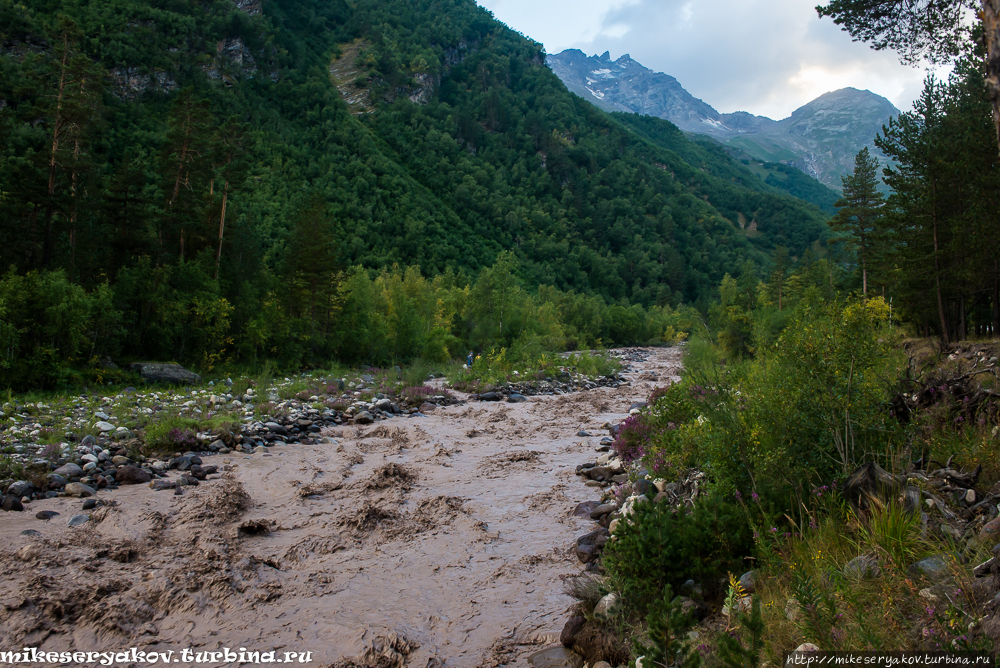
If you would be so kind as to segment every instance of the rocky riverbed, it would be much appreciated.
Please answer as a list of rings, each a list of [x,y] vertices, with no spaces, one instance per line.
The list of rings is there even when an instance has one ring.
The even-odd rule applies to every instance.
[[[595,501],[612,481],[576,475],[578,465],[605,454],[609,425],[615,425],[657,385],[668,384],[680,374],[678,349],[620,350],[627,366],[614,382],[570,385],[558,379],[533,397],[522,387],[507,388],[494,401],[456,392],[436,394],[414,407],[363,405],[316,408],[311,396],[285,406],[281,421],[254,418],[228,440],[209,440],[179,457],[127,462],[130,452],[113,439],[86,445],[95,465],[88,471],[68,471],[61,492],[22,490],[27,511],[0,514],[0,626],[11,647],[34,646],[47,651],[105,651],[136,646],[144,651],[246,649],[263,652],[312,652],[314,662],[348,666],[471,666],[579,665],[563,652],[558,640],[573,603],[562,582],[586,568],[577,554],[577,537],[594,529],[592,519],[574,514],[581,502]],[[131,485],[116,479],[121,471],[150,481]],[[68,483],[90,488],[67,494]]]

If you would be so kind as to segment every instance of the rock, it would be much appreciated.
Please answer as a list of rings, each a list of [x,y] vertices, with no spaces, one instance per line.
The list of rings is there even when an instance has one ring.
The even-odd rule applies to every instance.
[[[588,431],[584,430],[580,430],[579,432],[578,430],[577,437],[585,438],[590,437],[593,435]]]
[[[617,511],[618,507],[616,503],[606,503],[598,506],[591,512],[590,517],[594,520],[598,520],[604,515]]]
[[[933,582],[940,582],[951,578],[950,559],[944,555],[934,555],[921,560],[911,565],[908,569],[909,575],[923,577]]]
[[[0,506],[4,511],[13,512],[20,512],[24,510],[22,502],[17,496],[12,495],[8,495],[3,498],[2,504]]]
[[[785,611],[785,616],[789,621],[796,622],[799,618],[801,616],[802,610],[801,606],[796,598],[792,597],[786,602]]]
[[[39,537],[43,535],[39,532],[31,529],[20,531],[19,535],[23,536],[34,537],[38,536]]]
[[[68,496],[85,497],[94,496],[95,492],[93,488],[81,483],[78,482],[74,483],[68,483],[65,487],[65,491]]]
[[[74,527],[83,525],[89,521],[89,516],[85,514],[78,514],[71,517],[66,526]]]
[[[586,475],[592,480],[600,481],[601,482],[610,480],[613,475],[611,471],[606,466],[596,466],[586,471]]]
[[[600,600],[595,607],[593,613],[595,617],[602,618],[606,618],[615,612],[620,604],[619,596],[615,593],[610,593],[600,599]]]
[[[560,635],[560,642],[567,647],[572,647],[577,636],[586,624],[586,618],[578,615],[570,618],[566,623]]]
[[[384,398],[375,402],[375,407],[380,410],[386,412],[392,412],[392,402],[388,398]]]
[[[590,518],[592,511],[596,508],[601,505],[599,501],[588,501],[580,503],[574,510],[573,513],[573,517]]]
[[[209,444],[208,449],[216,452],[226,447],[225,443],[221,440],[215,440]]]
[[[595,545],[577,545],[574,549],[577,557],[581,563],[586,564],[595,560],[599,555],[600,549]]]
[[[20,498],[29,495],[36,490],[32,482],[21,480],[11,484],[7,489],[6,493]]]
[[[593,664],[592,668],[614,668],[608,662],[604,661],[598,661],[597,663]]]
[[[636,480],[633,486],[633,490],[640,495],[644,495],[648,498],[654,498],[659,491],[652,482],[644,478]]]
[[[696,583],[693,579],[689,579],[682,584],[679,590],[682,595],[700,599],[703,598],[703,590],[700,584]]]
[[[288,431],[286,427],[275,422],[268,422],[263,425],[271,432],[280,435],[288,435]]]
[[[757,573],[754,569],[745,573],[740,577],[739,582],[744,592],[748,594],[754,593],[755,589]]]
[[[42,553],[42,546],[37,543],[30,543],[20,548],[18,552],[18,557],[23,561],[30,561],[39,557]]]
[[[191,476],[200,481],[205,479],[208,476],[205,470],[202,466],[196,465],[192,465],[189,472]]]
[[[989,541],[994,541],[1000,538],[1000,517],[997,517],[986,523],[980,531],[979,535],[982,540]]]
[[[802,643],[794,650],[793,655],[806,653],[807,654],[815,653],[821,651],[819,647],[812,643]],[[786,661],[785,666],[790,667],[798,665],[793,657],[789,656]]]
[[[35,515],[36,519],[43,520],[47,521],[54,517],[58,516],[60,513],[54,511],[48,510],[50,511],[40,511]]]
[[[148,383],[189,384],[201,382],[201,377],[197,374],[187,370],[177,364],[145,363],[136,363],[131,365],[131,370],[139,373]]]
[[[115,479],[119,484],[126,485],[144,484],[149,482],[152,478],[151,474],[143,468],[131,465],[127,465],[119,468],[115,474]]]
[[[494,391],[490,391],[479,395],[479,400],[482,401],[493,402],[500,401],[502,397],[498,393]]]
[[[116,466],[121,466],[125,465],[129,463],[129,459],[125,456],[117,455],[111,459],[112,464]]]
[[[68,463],[54,470],[53,473],[67,479],[82,476],[83,472],[82,468],[78,465],[74,463]]]
[[[96,507],[97,503],[96,499],[90,498],[85,500],[82,506],[82,510],[90,510]]]
[[[372,424],[374,420],[373,416],[367,411],[361,411],[356,415],[354,419],[355,423],[363,425]]]
[[[975,504],[977,500],[977,496],[974,489],[970,489],[966,491],[964,496],[964,500],[967,506],[971,506]]]
[[[647,403],[642,401],[633,402],[630,406],[629,411],[645,408],[647,405]]]
[[[509,403],[522,403],[527,401],[527,399],[523,394],[513,393],[508,396],[507,401]]]
[[[152,480],[149,484],[150,489],[156,491],[160,491],[168,489],[173,489],[177,487],[177,482],[171,480],[158,479]]]
[[[881,576],[881,570],[879,560],[875,555],[869,554],[862,554],[852,559],[844,566],[843,571],[844,576],[857,580],[864,579],[877,578]]]
[[[578,538],[576,543],[578,546],[585,545],[591,545],[604,544],[601,541],[602,538],[606,539],[609,533],[607,529],[601,528],[583,535]]]
[[[608,526],[608,531],[613,534],[620,524],[620,521],[617,517],[610,522]]]
[[[269,451],[268,447],[261,445],[262,446],[257,446],[253,451],[254,454],[264,454],[269,452]]]
[[[939,597],[930,587],[922,589],[918,592],[918,595],[926,600],[930,603],[936,603],[939,599]]]
[[[108,422],[104,421],[99,421],[94,424],[94,428],[99,429],[103,433],[110,432],[115,430],[115,426]]]
[[[98,468],[98,464],[94,462],[87,462],[83,467],[83,471],[86,473],[92,472]]]
[[[709,607],[704,603],[682,595],[679,599],[682,613],[688,615],[693,619],[697,621],[703,620],[709,614]]]
[[[175,458],[170,461],[169,466],[170,469],[176,469],[182,471],[188,470],[193,462],[191,456],[181,456]]]
[[[724,606],[721,611],[723,615],[729,617],[738,614],[744,614],[750,612],[752,605],[752,596],[745,596],[736,600],[735,607],[735,611],[730,610],[729,606]]]
[[[584,664],[584,659],[578,654],[565,647],[558,646],[535,652],[527,657],[528,665],[534,668],[581,668]]]
[[[54,473],[49,473],[46,477],[47,486],[51,489],[62,489],[66,484],[66,479],[62,476],[58,474]]]

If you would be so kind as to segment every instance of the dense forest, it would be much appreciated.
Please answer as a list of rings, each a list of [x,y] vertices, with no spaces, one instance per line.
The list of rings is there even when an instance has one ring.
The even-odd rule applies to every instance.
[[[649,309],[708,303],[725,273],[749,260],[763,266],[779,245],[795,256],[823,246],[828,212],[788,194],[787,178],[765,179],[717,147],[691,142],[665,121],[608,115],[570,93],[545,65],[541,46],[506,28],[470,0],[259,3],[251,1],[119,0],[101,3],[0,0],[0,252],[5,384],[55,383],[57,360],[174,359],[185,363],[250,362],[271,356],[291,366],[324,356],[371,363],[411,352],[374,352],[351,343],[367,334],[350,330],[349,310],[367,307],[351,286],[398,267],[417,269],[422,278],[466,289],[506,251],[512,254],[518,284],[540,301],[538,286],[600,301],[600,309],[641,307],[643,318],[658,318]],[[428,316],[422,336],[443,327],[456,350],[486,341],[474,333],[490,328],[458,308],[447,323]],[[650,329],[609,326],[595,336],[605,343],[635,343],[623,333]]]

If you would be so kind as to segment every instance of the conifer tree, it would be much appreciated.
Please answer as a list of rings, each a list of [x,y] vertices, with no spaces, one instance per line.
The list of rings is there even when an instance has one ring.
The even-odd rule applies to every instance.
[[[834,204],[839,210],[837,215],[831,220],[830,225],[835,231],[848,232],[852,238],[850,244],[856,248],[862,273],[862,292],[867,295],[868,279],[868,267],[872,237],[878,223],[880,211],[884,203],[883,197],[877,190],[878,179],[877,172],[878,163],[865,146],[856,156],[853,174],[842,176],[844,197]]]

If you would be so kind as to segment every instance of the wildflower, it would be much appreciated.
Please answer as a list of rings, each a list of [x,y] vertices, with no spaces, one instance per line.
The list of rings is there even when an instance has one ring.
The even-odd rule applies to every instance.
[[[778,529],[775,527],[771,527],[770,530],[771,533],[777,533]]]
[[[756,503],[759,503],[759,497],[757,493],[753,491],[751,499]]]
[[[739,501],[742,497],[741,492],[738,490],[736,490],[734,494],[735,498]]]

